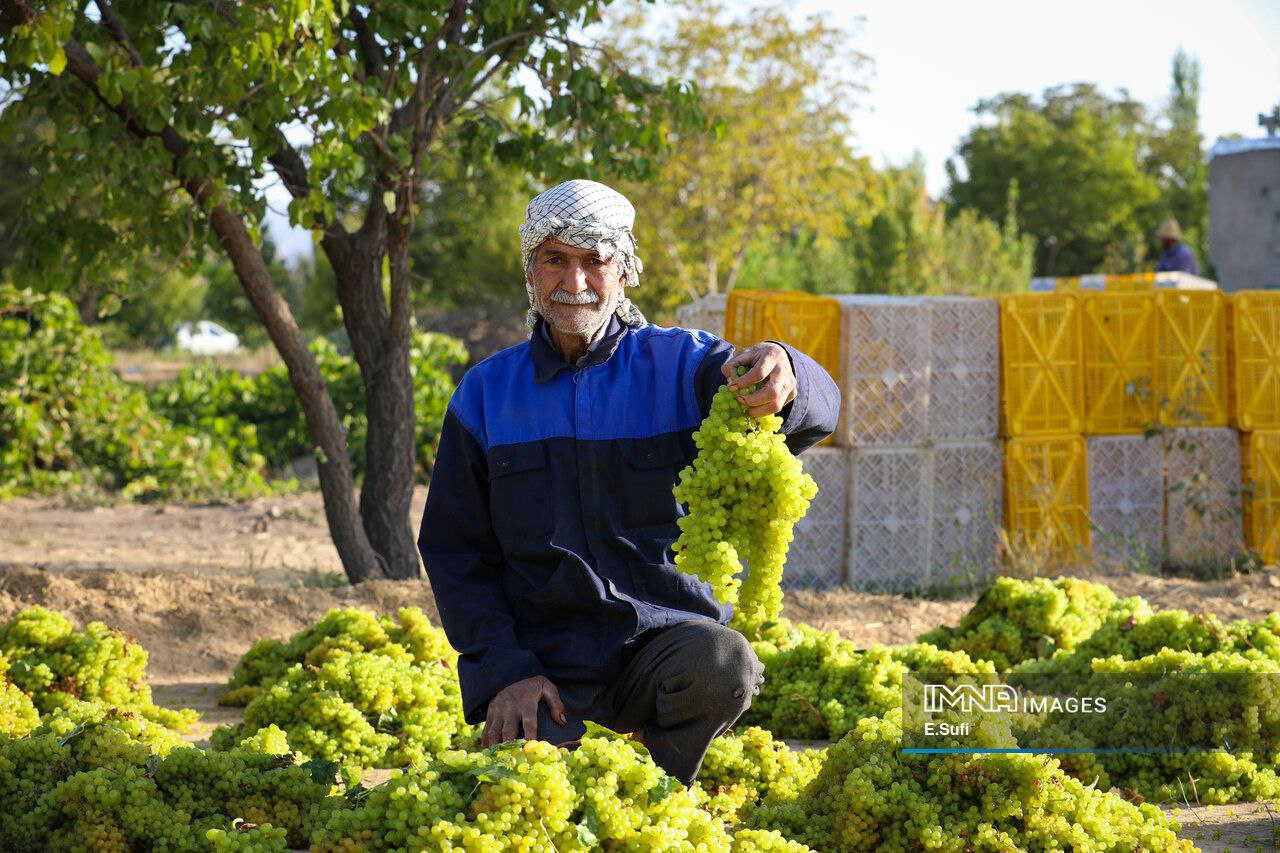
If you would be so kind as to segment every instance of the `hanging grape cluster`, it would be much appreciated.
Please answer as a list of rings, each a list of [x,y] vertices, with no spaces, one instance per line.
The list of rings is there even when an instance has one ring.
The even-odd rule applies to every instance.
[[[718,601],[735,606],[736,625],[749,637],[780,616],[782,601],[781,577],[794,525],[803,517],[818,488],[786,446],[778,415],[751,417],[726,384],[715,393],[708,416],[692,435],[699,452],[693,463],[682,471],[674,496],[688,507],[688,513],[679,520],[681,533],[674,546],[677,566],[711,584]],[[749,567],[745,582],[739,579],[744,563]]]

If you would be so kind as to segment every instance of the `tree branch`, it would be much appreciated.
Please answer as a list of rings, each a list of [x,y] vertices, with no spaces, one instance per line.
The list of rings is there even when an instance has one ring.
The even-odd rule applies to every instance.
[[[349,16],[355,31],[361,62],[367,78],[376,78],[381,76],[385,65],[382,51],[368,26],[367,20],[353,4]]]
[[[133,45],[122,23],[108,0],[95,0],[95,4],[99,10],[101,24],[113,38],[125,48],[134,67],[140,67],[144,64],[141,55]]]

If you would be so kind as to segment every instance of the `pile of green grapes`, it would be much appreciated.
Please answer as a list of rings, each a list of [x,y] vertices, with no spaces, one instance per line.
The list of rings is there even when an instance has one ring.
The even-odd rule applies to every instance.
[[[693,463],[681,471],[674,497],[688,506],[688,513],[679,520],[681,532],[674,546],[676,565],[712,585],[717,600],[735,607],[735,625],[751,639],[780,616],[782,603],[781,577],[794,525],[803,517],[817,491],[817,485],[787,448],[778,416],[751,417],[726,384],[714,395],[710,412],[692,436],[699,451]],[[749,568],[745,582],[738,580],[745,561]]]
[[[345,799],[335,795],[333,766],[302,766],[290,759],[246,751],[218,753],[191,748],[188,744],[159,743],[137,735],[142,724],[126,716],[110,716],[60,734],[55,730],[17,739],[0,736],[0,849],[121,851],[144,850],[193,851],[221,850],[276,851],[305,846],[315,826],[326,821],[328,811],[345,806]]]
[[[996,672],[993,663],[972,659],[963,651],[946,651],[924,643],[895,647],[875,645],[863,650],[832,632],[822,632],[803,624],[781,620],[763,631],[761,638],[752,645],[765,668],[766,677],[761,690],[741,719],[745,724],[763,727],[778,737],[805,740],[836,740],[852,730],[862,718],[881,715],[891,709],[901,707],[903,677],[910,672],[969,674]]]
[[[802,853],[810,849],[771,830],[753,827],[730,827],[699,804],[696,794],[659,770],[641,744],[603,729],[593,727],[573,751],[539,741],[515,741],[482,751],[446,751],[428,763],[400,773],[361,796],[355,808],[330,811],[326,822],[313,830],[312,849],[324,853],[397,850],[562,851],[616,850],[745,853],[768,850]]]
[[[790,839],[824,851],[1025,851],[1193,851],[1192,843],[1175,836],[1180,827],[1153,805],[1129,803],[1117,795],[1086,785],[1064,772],[1053,757],[1021,754],[902,754],[902,710],[895,709],[882,716],[860,720],[855,730],[829,749],[825,764],[816,779],[794,800],[778,805],[764,805],[751,812],[754,827],[775,830]],[[995,731],[968,744],[1004,746],[1008,743]]]
[[[1000,578],[986,589],[956,627],[941,627],[920,636],[919,641],[955,651],[964,651],[972,658],[990,661],[1002,672],[1025,660],[1047,657],[1061,649],[1070,649],[1089,636],[1115,611],[1128,615],[1151,611],[1139,598],[1119,600],[1107,586],[1071,577],[1055,579],[1039,578],[1028,580]]]
[[[102,623],[89,622],[82,633],[63,615],[38,606],[23,610],[7,623],[0,623],[0,733],[18,737],[36,728],[40,716],[81,720],[110,709],[127,712],[164,728],[185,731],[199,718],[195,711],[167,709],[155,706],[146,676],[147,652],[129,636]]]
[[[225,704],[246,704],[243,723],[216,729],[211,741],[215,749],[229,749],[273,726],[283,733],[290,752],[306,757],[333,761],[350,768],[399,767],[422,762],[449,748],[475,744],[475,733],[464,718],[454,652],[442,631],[431,624],[419,608],[403,608],[395,620],[354,609],[332,610],[316,623],[286,641],[268,640],[257,642],[241,660],[221,701]]]

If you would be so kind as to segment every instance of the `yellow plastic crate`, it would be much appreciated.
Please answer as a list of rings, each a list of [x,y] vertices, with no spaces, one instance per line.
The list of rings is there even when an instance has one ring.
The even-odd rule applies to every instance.
[[[1094,435],[1141,433],[1155,422],[1158,412],[1158,400],[1156,392],[1156,307],[1153,293],[1090,293],[1081,299],[1084,354],[1085,432]]]
[[[1004,434],[1015,437],[1080,433],[1084,430],[1083,369],[1079,295],[1067,293],[1010,294],[1001,298],[1001,337],[1002,379],[1001,427]]]
[[[1072,435],[1030,438],[1015,438],[1007,440],[1005,475],[1005,522],[1011,541],[1038,551],[1042,549],[1055,560],[1070,561],[1080,556],[1080,551],[1089,547],[1089,515],[1086,444],[1083,436]]]
[[[1231,412],[1236,426],[1243,431],[1280,429],[1280,292],[1238,292],[1232,297],[1230,349],[1233,385]]]
[[[1227,360],[1227,300],[1219,290],[1157,290],[1155,294],[1157,313],[1157,387],[1161,422],[1172,426],[1215,427],[1228,425],[1229,394]]]
[[[841,305],[832,298],[797,292],[754,290],[734,290],[728,297],[725,316],[725,340],[737,347],[749,346],[765,340],[774,340],[794,346],[815,360],[839,383]]]
[[[1244,503],[1244,532],[1246,544],[1258,553],[1266,563],[1280,562],[1280,431],[1259,431],[1248,435],[1242,443],[1242,467],[1246,496]]]
[[[1142,272],[1126,274],[1111,274],[1106,276],[1106,291],[1116,293],[1139,293],[1151,291],[1155,288],[1156,278],[1156,272]]]

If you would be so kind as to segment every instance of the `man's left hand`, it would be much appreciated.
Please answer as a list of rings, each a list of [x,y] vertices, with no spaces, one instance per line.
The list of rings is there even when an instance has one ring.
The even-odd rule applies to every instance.
[[[730,389],[736,391],[744,390],[757,383],[762,383],[754,392],[740,394],[737,400],[747,406],[747,414],[756,417],[777,413],[795,398],[797,391],[797,382],[788,354],[780,345],[772,342],[762,342],[736,352],[722,367],[722,371],[729,382]],[[737,376],[737,365],[745,365],[749,368],[743,376]]]

